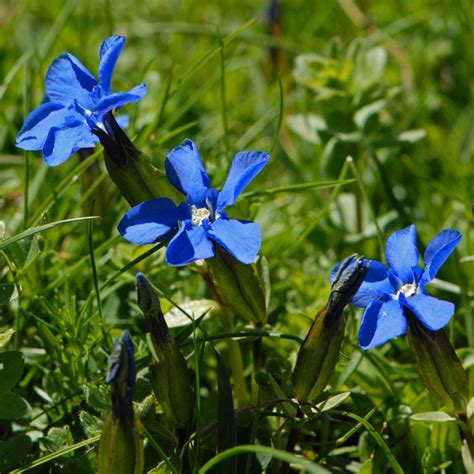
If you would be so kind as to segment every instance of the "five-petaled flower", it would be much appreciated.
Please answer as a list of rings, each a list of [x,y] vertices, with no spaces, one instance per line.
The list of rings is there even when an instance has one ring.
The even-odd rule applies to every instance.
[[[177,206],[171,199],[163,198],[146,201],[132,208],[119,223],[118,230],[130,242],[142,245],[170,239],[166,253],[166,260],[168,264],[176,266],[185,265],[197,260],[212,258],[215,254],[214,244],[215,242],[243,264],[250,264],[256,260],[261,244],[260,226],[254,222],[230,219],[224,209],[233,204],[244,189],[263,168],[268,162],[270,154],[254,151],[238,152],[234,158],[226,182],[220,192],[210,187],[210,181],[195,145],[191,140],[187,139],[167,155],[165,166],[168,179],[175,188],[186,196],[186,201]]]
[[[386,250],[386,257],[389,269],[382,263],[377,261],[370,261],[370,267],[364,281],[351,302],[356,306],[365,308],[359,332],[359,343],[363,349],[373,348],[407,332],[408,327],[405,309],[409,310],[428,330],[436,331],[447,325],[456,309],[452,303],[428,296],[425,287],[436,275],[440,268],[461,240],[461,234],[455,230],[443,230],[430,242],[424,254],[424,269],[418,266],[419,254],[416,244],[416,227],[412,225],[404,229],[395,232],[387,239]],[[338,265],[332,272],[331,278],[334,278]]]
[[[99,82],[95,78],[76,57],[69,53],[63,53],[50,64],[46,77],[46,102],[29,114],[17,137],[16,146],[26,150],[42,150],[46,163],[51,166],[58,166],[80,149],[94,147],[99,141],[99,135],[114,133],[107,119],[112,110],[131,102],[136,102],[144,97],[147,89],[144,82],[127,92],[112,92],[111,81],[116,63],[125,43],[125,36],[112,36],[103,42],[100,51],[100,63],[98,72]]]

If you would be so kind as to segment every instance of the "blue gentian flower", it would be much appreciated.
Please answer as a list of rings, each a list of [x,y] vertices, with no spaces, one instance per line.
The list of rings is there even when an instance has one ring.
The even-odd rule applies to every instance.
[[[64,53],[54,60],[48,70],[46,77],[46,101],[36,109],[30,113],[19,133],[16,143],[18,147],[27,150],[42,150],[46,163],[51,166],[58,166],[80,149],[94,147],[99,141],[99,135],[112,133],[108,119],[112,110],[131,102],[136,102],[144,97],[147,89],[143,83],[126,92],[112,92],[111,81],[116,63],[125,43],[125,36],[112,36],[103,42],[100,51],[100,61],[98,73],[99,83],[95,78],[76,57],[69,53]]]
[[[167,263],[174,266],[186,265],[197,260],[212,258],[215,254],[214,243],[218,244],[239,261],[247,265],[255,261],[261,245],[260,225],[252,222],[230,219],[225,211],[227,207],[233,205],[239,195],[268,162],[270,155],[266,153],[253,151],[240,152],[235,155],[226,182],[220,192],[210,187],[210,181],[193,140],[187,139],[167,155],[165,163],[166,174],[172,185],[186,197],[186,201],[177,206],[171,199],[163,198],[146,201],[132,208],[119,223],[118,229],[122,236],[131,242],[143,245],[172,238],[167,247],[166,258]]]
[[[424,254],[424,269],[418,266],[419,254],[416,244],[416,227],[412,225],[404,229],[395,232],[387,239],[386,256],[389,268],[379,261],[371,261],[365,280],[351,302],[356,306],[365,308],[359,332],[359,344],[364,349],[369,349],[382,344],[395,337],[406,334],[408,327],[407,320],[404,310],[408,309],[426,329],[436,331],[447,325],[455,311],[454,304],[429,296],[425,287],[435,276],[443,264],[459,243],[462,236],[457,230],[443,230],[430,242]],[[336,266],[331,275],[331,280],[335,276],[338,266]]]

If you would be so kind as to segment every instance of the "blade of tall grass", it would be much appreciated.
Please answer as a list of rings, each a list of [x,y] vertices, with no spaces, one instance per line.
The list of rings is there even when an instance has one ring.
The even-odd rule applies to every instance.
[[[199,469],[198,474],[204,474],[221,462],[239,454],[250,453],[261,454],[269,456],[298,466],[304,470],[304,472],[311,474],[329,474],[330,471],[300,456],[294,455],[282,450],[259,445],[240,445],[217,455],[211,459],[203,466]]]
[[[23,232],[7,239],[0,241],[0,250],[4,249],[16,242],[36,234],[65,224],[87,221],[98,219],[102,218],[99,216],[89,216],[85,217],[81,217],[63,220],[58,221],[43,225],[30,228]]]

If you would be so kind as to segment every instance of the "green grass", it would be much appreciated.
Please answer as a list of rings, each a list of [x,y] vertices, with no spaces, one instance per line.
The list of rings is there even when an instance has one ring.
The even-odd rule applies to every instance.
[[[339,409],[307,411],[295,454],[284,451],[291,426],[300,421],[291,406],[291,372],[300,342],[329,295],[329,271],[335,263],[354,252],[382,261],[385,239],[395,230],[416,223],[421,250],[442,228],[460,229],[463,239],[430,288],[430,294],[456,304],[456,313],[446,330],[466,369],[471,373],[474,350],[473,299],[474,295],[472,203],[474,184],[474,111],[472,93],[472,7],[467,0],[454,5],[444,1],[357,2],[371,24],[363,29],[349,2],[284,1],[280,33],[267,33],[264,1],[75,1],[6,0],[0,4],[0,334],[11,328],[16,332],[0,351],[21,351],[26,362],[12,391],[29,404],[21,419],[0,421],[0,465],[23,472],[95,472],[97,435],[111,402],[105,381],[107,358],[122,330],[129,330],[135,346],[138,372],[135,400],[145,428],[145,468],[150,471],[166,458],[168,466],[203,473],[238,460],[240,472],[277,472],[285,461],[306,472],[463,472],[459,427],[453,422],[415,421],[410,415],[443,409],[421,385],[406,338],[398,338],[372,351],[364,352],[356,344],[361,311],[347,308],[345,338],[339,362],[327,390],[315,403],[348,391]],[[197,323],[173,330],[199,385],[194,428],[178,432],[166,424],[159,405],[151,403],[145,321],[136,303],[135,273],[142,270],[159,290],[164,312],[212,296],[200,275],[189,267],[173,268],[165,264],[163,244],[142,248],[124,241],[115,229],[128,206],[106,174],[101,147],[83,162],[76,155],[58,168],[47,168],[38,152],[23,153],[14,143],[26,114],[42,103],[45,74],[50,63],[62,51],[70,51],[96,74],[100,43],[112,32],[128,36],[113,79],[115,90],[126,90],[143,81],[149,86],[145,100],[125,107],[131,122],[126,134],[161,168],[167,153],[187,136],[196,142],[215,187],[221,187],[235,152],[246,149],[272,151],[271,161],[232,209],[232,217],[254,220],[262,226],[262,253],[267,259],[272,290],[266,327],[255,330],[237,317],[232,332],[223,327],[216,311],[210,311]],[[218,432],[218,370],[213,344],[230,368],[229,339],[236,341],[241,349],[249,397],[245,404],[234,403],[238,445],[216,455]],[[252,387],[252,346],[260,336],[267,359]],[[8,452],[19,455],[10,464],[1,445],[26,434]]]

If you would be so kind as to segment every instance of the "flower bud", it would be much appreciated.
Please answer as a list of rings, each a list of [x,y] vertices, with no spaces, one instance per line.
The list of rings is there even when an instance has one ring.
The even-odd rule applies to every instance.
[[[190,420],[193,412],[194,402],[194,396],[192,378],[184,358],[168,328],[160,305],[160,301],[156,290],[151,283],[143,273],[138,273],[136,279],[138,304],[146,319],[153,342],[154,356],[149,367],[150,373],[150,382],[156,397],[169,421],[178,427],[185,426]]]
[[[207,270],[206,279],[216,301],[233,315],[238,316],[245,320],[258,326],[263,326],[266,318],[266,289],[258,270],[256,264],[247,265],[240,262],[235,259],[229,254],[216,246],[216,254],[214,258],[206,260]]]
[[[345,324],[343,313],[345,306],[350,302],[362,283],[368,270],[368,263],[361,257],[352,256],[342,262],[335,277],[327,304],[316,316],[312,325],[299,351],[293,375],[293,380],[296,397],[300,400],[313,399],[323,391],[334,372],[343,340]]]
[[[109,359],[109,367],[106,382],[112,385],[112,412],[107,415],[102,428],[98,454],[98,474],[137,474],[143,472],[144,459],[143,448],[143,430],[140,420],[135,414],[133,408],[133,387],[135,380],[135,368],[133,348],[129,335],[125,332],[121,340],[116,343],[115,348]]]
[[[418,319],[409,309],[405,307],[405,312],[408,322],[408,340],[422,382],[434,398],[449,408],[459,413],[465,413],[469,397],[469,388],[467,375],[450,342],[443,329],[436,331],[430,330],[421,324]]]
[[[164,173],[152,165],[148,157],[138,150],[118,124],[112,113],[108,113],[104,120],[106,131],[96,128],[95,132],[98,136],[104,148],[104,157],[108,173],[122,194],[131,206],[153,199],[165,196],[172,198],[177,196],[176,190],[170,185]]]

